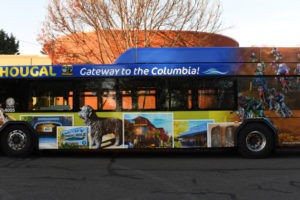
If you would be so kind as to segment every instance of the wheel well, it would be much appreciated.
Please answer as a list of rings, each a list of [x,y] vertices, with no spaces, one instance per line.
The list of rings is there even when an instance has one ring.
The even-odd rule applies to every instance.
[[[235,132],[235,139],[234,143],[236,147],[238,145],[237,143],[239,135],[240,132],[246,127],[250,125],[256,124],[260,124],[266,127],[272,133],[273,133],[274,138],[274,142],[275,146],[278,146],[278,130],[274,127],[272,123],[264,119],[248,119],[250,120],[245,120],[238,128]]]

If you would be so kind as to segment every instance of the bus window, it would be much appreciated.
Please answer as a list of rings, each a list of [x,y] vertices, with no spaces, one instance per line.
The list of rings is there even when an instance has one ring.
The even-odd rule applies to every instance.
[[[92,107],[94,110],[98,110],[98,97],[96,96],[96,92],[81,92],[80,95],[80,107],[85,106],[83,105],[88,105]]]
[[[203,90],[198,90],[198,108],[201,109],[213,109],[217,108],[218,98],[218,92],[217,90],[207,89],[201,89]]]
[[[119,86],[121,98],[122,106],[122,110],[153,110],[157,109],[158,99],[157,100],[158,90],[162,88],[162,84],[160,84],[160,79],[156,78],[147,79],[135,78],[120,78],[119,81]]]
[[[45,82],[39,81],[32,81],[31,84],[31,89],[32,87],[30,100],[28,108],[29,110],[38,111],[61,111],[72,110],[73,108],[73,92],[71,84],[67,82],[60,83],[60,81],[49,81]]]
[[[32,110],[40,110],[38,111],[47,110],[72,110],[73,108],[73,104],[72,99],[73,101],[73,96],[71,95],[70,97],[69,93],[72,93],[68,91],[66,94],[62,95],[57,94],[57,95],[52,92],[38,93],[37,94],[32,96]]]
[[[116,108],[116,91],[97,91],[95,92],[80,92],[80,107],[87,105],[91,106],[94,110],[115,110]]]
[[[122,109],[125,110],[131,110],[133,108],[132,103],[132,91],[128,90],[130,91],[123,90],[122,93]]]
[[[209,109],[214,110],[218,109],[219,110],[232,110],[234,109],[236,105],[235,96],[235,82],[233,78],[212,78],[208,79],[201,79],[195,80],[195,84],[194,84],[197,89],[197,97],[198,109],[201,110],[205,110]]]
[[[103,92],[101,96],[102,96],[101,106],[101,110],[115,110],[116,108],[116,91],[106,91],[104,92]]]
[[[169,109],[172,110],[187,110],[192,109],[193,105],[192,98],[192,89],[193,85],[191,80],[183,78],[174,79],[170,80],[169,88]]]
[[[104,79],[94,80],[82,80],[79,88],[80,92],[79,106],[81,107],[85,105],[89,105],[90,106],[95,110],[108,110],[106,111],[112,110],[110,111],[115,110],[117,109],[116,90],[114,89],[116,86],[116,81],[118,80],[111,78],[102,78]]]
[[[174,89],[170,91],[170,109],[173,110],[186,110],[190,109],[192,104],[191,105],[190,98],[191,100],[189,93],[188,95],[189,90],[174,90]]]
[[[151,90],[138,90],[137,94],[138,96],[138,108],[139,110],[156,109],[156,91],[152,89],[153,90],[149,89]]]
[[[7,113],[18,112],[22,112],[27,111],[28,105],[28,100],[29,96],[28,91],[28,80],[8,79],[2,80],[4,79],[0,80],[0,109],[2,109]]]

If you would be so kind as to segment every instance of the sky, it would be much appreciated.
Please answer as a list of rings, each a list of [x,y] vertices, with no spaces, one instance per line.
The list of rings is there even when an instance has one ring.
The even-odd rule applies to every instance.
[[[42,47],[37,41],[38,35],[41,29],[43,20],[44,20],[47,13],[47,6],[48,0],[0,0],[0,29],[3,29],[6,33],[14,35],[20,43],[19,48],[20,54],[27,55],[39,55]]]
[[[253,46],[266,46],[289,47],[300,47],[300,0],[221,0],[223,7],[223,21],[225,26],[232,27],[221,33],[232,38],[239,42],[240,46],[246,47]]]
[[[295,47],[300,47],[300,0],[220,0],[223,8],[222,22],[226,29],[219,33],[235,39],[239,43],[241,47],[262,46]],[[11,33],[20,41],[20,46],[19,50],[22,55],[27,55],[40,54],[42,47],[37,41],[37,38],[42,26],[42,23],[47,13],[47,6],[48,0],[0,0],[0,28],[11,35]]]

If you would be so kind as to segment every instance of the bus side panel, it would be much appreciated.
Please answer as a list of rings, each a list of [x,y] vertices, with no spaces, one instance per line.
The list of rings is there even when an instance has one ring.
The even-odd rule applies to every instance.
[[[10,118],[14,120],[21,120],[26,121],[33,126],[39,136],[39,149],[99,149],[148,148],[195,148],[218,147],[234,147],[234,133],[240,123],[233,123],[238,118],[236,114],[229,111],[192,111],[186,112],[182,111],[174,112],[131,112],[127,113],[117,112],[97,112],[91,123],[88,119],[82,119],[83,111],[77,113],[9,113]],[[121,141],[116,142],[117,138]]]
[[[106,133],[103,135],[101,148],[117,149],[121,148],[195,148],[218,147],[234,147],[234,132],[240,124],[235,122],[238,120],[238,114],[227,111],[196,111],[194,112],[155,112],[133,113],[109,112],[98,112],[97,116],[102,119],[117,119],[121,121],[120,130],[121,128],[122,139],[119,144],[113,144],[116,136],[115,133]],[[96,143],[92,144],[94,135],[92,136],[92,128],[84,123],[84,120],[78,117],[78,113],[51,113],[47,114],[43,113],[9,113],[7,116],[10,121],[15,120],[21,120],[29,122],[35,129],[39,136],[39,149],[96,149]],[[300,145],[300,135],[296,130],[300,130],[299,117],[284,118],[273,116],[271,111],[264,112],[269,118],[270,122],[278,129],[278,146],[296,146]],[[293,114],[298,116],[298,111],[292,110]]]

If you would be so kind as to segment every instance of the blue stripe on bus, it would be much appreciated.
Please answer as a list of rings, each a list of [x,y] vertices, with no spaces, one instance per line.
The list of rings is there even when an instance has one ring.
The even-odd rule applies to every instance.
[[[235,75],[241,63],[203,63],[199,64],[195,63],[196,64],[128,64],[118,65],[114,64],[110,65],[70,65],[71,70],[68,73],[64,72],[65,66],[60,65],[54,66],[16,66],[0,67],[0,78],[30,78],[53,77],[119,77],[126,77],[163,76],[192,76],[205,75],[209,76],[214,75]]]
[[[152,64],[183,63],[203,63],[212,62],[216,63],[229,62],[239,62],[240,58],[240,48],[230,47],[214,47],[196,48],[189,47],[185,48],[141,48],[131,49],[122,54],[115,62],[115,64]]]

